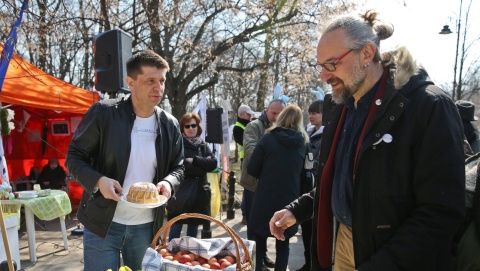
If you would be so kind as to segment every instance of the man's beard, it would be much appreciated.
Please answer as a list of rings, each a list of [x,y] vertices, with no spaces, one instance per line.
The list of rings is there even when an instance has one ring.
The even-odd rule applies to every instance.
[[[331,78],[327,81],[328,84],[337,83],[342,83],[345,87],[332,91],[332,100],[337,104],[343,104],[353,95],[358,92],[360,88],[364,83],[366,78],[365,71],[361,68],[360,63],[358,55],[355,59],[354,64],[350,73],[351,75],[351,82],[347,83],[337,77]]]

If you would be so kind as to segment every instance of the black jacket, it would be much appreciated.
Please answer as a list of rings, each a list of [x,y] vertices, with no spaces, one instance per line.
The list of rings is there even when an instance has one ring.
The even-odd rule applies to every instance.
[[[248,174],[257,178],[258,182],[257,188],[255,192],[249,218],[247,219],[249,228],[258,235],[263,236],[270,236],[269,222],[274,213],[280,210],[288,203],[300,196],[300,179],[305,157],[306,149],[306,144],[301,132],[277,127],[269,133],[265,134],[256,145],[250,160],[247,166]],[[297,227],[292,227],[286,230],[285,236],[289,238],[296,234]]]
[[[354,175],[354,188],[352,212],[355,265],[358,270],[450,270],[449,263],[452,236],[463,220],[465,209],[465,176],[464,157],[462,145],[463,133],[460,117],[453,102],[434,85],[423,70],[407,76],[408,81],[394,87],[394,81],[406,75],[396,72],[393,64],[387,91],[382,99],[378,111],[368,126],[357,160],[357,169]],[[313,229],[320,228],[317,222],[320,184],[315,190],[303,196],[286,207],[292,211],[298,222],[306,221],[313,214]],[[344,105],[337,105],[332,111],[324,130],[319,161],[319,177],[324,172],[327,159],[332,151],[331,147],[342,110]],[[319,265],[317,254],[317,232],[314,229],[312,238],[312,269],[317,270]],[[392,142],[378,141],[386,134],[390,134],[393,138]],[[413,67],[406,65],[398,65],[398,67]]]
[[[232,131],[234,140],[238,145],[242,145],[243,147],[243,141],[244,129],[238,126],[234,126]],[[239,117],[238,116],[237,121],[245,126],[249,123],[250,123],[250,120],[243,119]]]
[[[50,166],[51,165],[46,164],[42,169],[41,173],[39,174],[38,181],[40,184],[42,189],[61,189],[65,184],[65,180],[66,174],[63,168],[59,165],[55,168],[52,170]],[[50,184],[45,186],[44,182],[50,182]]]
[[[210,216],[211,214],[211,195],[210,184],[207,179],[207,173],[213,171],[217,166],[217,160],[213,155],[207,143],[203,142],[196,146],[186,139],[183,139],[184,145],[184,152],[185,158],[193,158],[192,164],[184,160],[185,172],[185,181],[190,180],[198,182],[197,192],[195,200],[195,205],[189,210],[184,210],[184,213],[198,213]],[[185,219],[175,222],[179,224],[191,223],[200,224],[205,221],[202,219]],[[169,220],[179,215],[172,213],[169,210],[168,215]],[[210,156],[210,158],[206,157]]]
[[[72,175],[83,186],[84,190],[77,214],[78,219],[87,228],[98,235],[104,237],[107,233],[115,212],[117,202],[109,199],[105,199],[100,192],[93,193],[94,185],[103,176],[117,180],[122,186],[130,156],[131,142],[131,131],[136,116],[133,110],[131,98],[126,99],[102,101],[94,104],[84,116],[77,129],[69,146],[66,159],[66,165]],[[184,176],[183,157],[183,143],[178,122],[175,118],[160,108],[155,106],[155,112],[159,126],[155,143],[157,162],[157,171],[153,183],[156,184],[164,179],[172,185],[174,193]],[[155,234],[163,223],[164,215],[164,207],[158,207],[155,213],[153,233]]]

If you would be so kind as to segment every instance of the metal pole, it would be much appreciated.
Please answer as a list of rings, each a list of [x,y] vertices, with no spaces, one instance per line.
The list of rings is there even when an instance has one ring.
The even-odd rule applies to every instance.
[[[462,4],[463,0],[460,0],[460,6],[457,24],[457,32],[456,51],[454,67],[454,73],[453,90],[453,94],[454,100],[459,100],[461,97],[461,88],[460,85],[457,93],[457,69],[458,57],[459,51],[458,53],[459,47],[459,43],[461,28],[462,7]],[[461,77],[461,73],[459,76]]]
[[[228,184],[229,191],[228,192],[227,212],[227,219],[234,219],[235,217],[235,210],[234,206],[235,198],[235,184],[236,182],[235,177],[235,173],[234,171],[230,171],[229,175]]]

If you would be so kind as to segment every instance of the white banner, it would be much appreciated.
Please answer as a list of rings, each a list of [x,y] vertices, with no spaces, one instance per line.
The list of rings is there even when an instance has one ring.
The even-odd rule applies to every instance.
[[[202,133],[200,136],[203,140],[205,140],[206,126],[206,111],[207,107],[206,100],[206,95],[204,92],[201,99],[197,105],[193,110],[192,113],[194,113],[199,114],[201,119]]]

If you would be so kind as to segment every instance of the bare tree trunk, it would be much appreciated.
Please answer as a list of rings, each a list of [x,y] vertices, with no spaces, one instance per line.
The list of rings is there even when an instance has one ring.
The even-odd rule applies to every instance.
[[[40,18],[39,23],[38,37],[39,41],[38,47],[37,45],[36,48],[38,54],[38,58],[36,64],[39,68],[47,72],[47,73],[52,71],[48,71],[47,66],[47,62],[46,51],[48,47],[47,36],[48,31],[47,27],[46,16],[46,10],[45,1],[41,0],[37,0],[37,4],[39,9]]]
[[[105,31],[111,30],[111,27],[108,13],[108,9],[107,5],[106,0],[100,0],[101,17]]]

